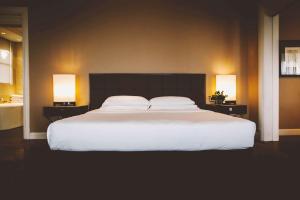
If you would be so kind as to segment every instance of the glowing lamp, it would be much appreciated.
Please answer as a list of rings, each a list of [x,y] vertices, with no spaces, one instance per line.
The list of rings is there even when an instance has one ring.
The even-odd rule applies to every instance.
[[[72,74],[54,74],[53,77],[53,101],[54,106],[75,106],[76,104],[76,76]]]
[[[226,98],[226,102],[231,103],[236,103],[236,75],[216,75],[216,91],[220,91],[220,92],[224,91],[224,94],[229,96]]]

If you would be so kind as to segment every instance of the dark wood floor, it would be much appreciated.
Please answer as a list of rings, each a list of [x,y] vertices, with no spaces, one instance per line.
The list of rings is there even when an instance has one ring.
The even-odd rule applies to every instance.
[[[15,199],[21,197],[26,197],[44,199],[48,198],[57,199],[74,197],[84,199],[89,199],[95,195],[100,199],[239,199],[269,199],[273,197],[280,199],[300,199],[298,194],[300,179],[300,137],[281,137],[280,143],[268,143],[256,142],[254,149],[243,151],[214,151],[192,152],[137,152],[133,153],[111,152],[78,153],[60,152],[51,152],[45,140],[26,141],[22,140],[22,129],[15,129],[0,133],[0,199],[6,195],[6,199]]]

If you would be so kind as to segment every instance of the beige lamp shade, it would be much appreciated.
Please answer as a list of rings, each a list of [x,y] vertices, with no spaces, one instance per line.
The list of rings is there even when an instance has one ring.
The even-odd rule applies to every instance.
[[[54,74],[53,77],[53,101],[56,102],[75,102],[76,100],[76,76],[72,74]]]
[[[216,91],[220,91],[220,92],[224,91],[224,94],[229,96],[226,99],[226,100],[231,101],[236,101],[236,75],[216,75]]]

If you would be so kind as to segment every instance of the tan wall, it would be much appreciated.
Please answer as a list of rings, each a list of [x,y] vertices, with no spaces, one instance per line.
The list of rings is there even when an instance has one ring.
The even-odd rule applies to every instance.
[[[0,83],[0,98],[5,98],[3,99],[8,100],[10,95],[14,93],[14,85],[8,84]],[[10,44],[8,40],[1,38],[0,39],[0,49],[9,50],[10,50]]]
[[[22,47],[21,43],[12,43],[13,61],[13,84],[6,84],[0,83],[0,98],[2,97],[6,100],[8,101],[11,94],[22,94],[23,88],[23,81],[22,83],[23,78],[22,77],[23,75],[22,70],[23,72],[22,61]],[[10,43],[7,39],[0,38],[0,49],[10,50]]]
[[[78,104],[87,104],[89,100],[88,73],[207,73],[207,96],[215,90],[215,74],[238,74],[238,103],[248,103],[248,67],[250,61],[246,59],[250,54],[247,42],[253,41],[247,37],[247,31],[243,30],[244,22],[236,10],[226,2],[214,0],[206,1],[183,1],[148,0],[144,1],[132,0],[107,1],[90,1],[88,5],[85,1],[64,1],[60,4],[35,2],[30,4],[29,23],[30,57],[31,131],[45,131],[47,124],[46,119],[42,117],[42,106],[52,105],[52,74],[59,73],[77,73],[78,84],[77,99]],[[254,77],[257,66],[255,61],[251,64],[254,69],[250,70]],[[254,92],[257,84],[253,83],[253,89],[249,91]],[[255,109],[252,113],[255,121]],[[252,54],[256,50],[254,45]]]
[[[246,27],[247,37],[247,53],[247,62],[245,65],[247,66],[248,78],[247,87],[248,85],[248,107],[249,119],[257,123],[258,121],[258,33],[258,28],[257,23],[258,19],[254,17],[254,18],[249,19],[247,29]]]
[[[12,47],[13,49],[13,57],[14,75],[15,93],[16,94],[24,95],[23,94],[23,52],[22,43],[13,43]]]
[[[280,78],[280,129],[300,129],[300,77],[298,78]],[[280,40],[300,40],[300,11],[299,13],[300,7],[300,3],[295,3],[291,7],[280,14]]]

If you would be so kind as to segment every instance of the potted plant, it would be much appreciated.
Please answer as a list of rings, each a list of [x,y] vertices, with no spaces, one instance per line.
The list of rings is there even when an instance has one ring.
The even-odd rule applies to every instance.
[[[228,95],[224,95],[224,91],[220,92],[221,91],[216,91],[214,95],[211,96],[211,101],[214,101],[216,105],[217,104],[223,104],[223,103]]]

